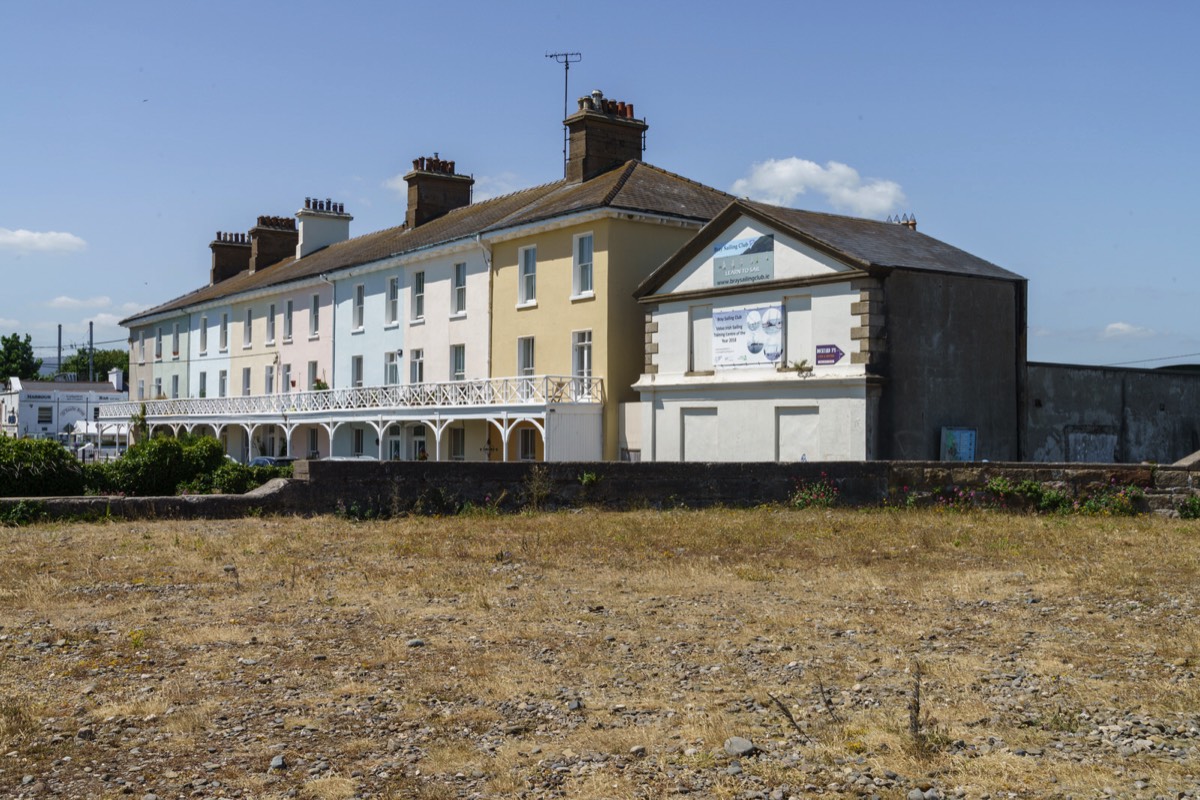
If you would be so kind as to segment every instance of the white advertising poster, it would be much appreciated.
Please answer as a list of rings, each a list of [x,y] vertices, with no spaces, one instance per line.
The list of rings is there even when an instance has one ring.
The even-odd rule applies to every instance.
[[[713,309],[712,316],[713,344],[712,358],[715,369],[774,366],[780,363],[783,351],[783,311],[781,302],[729,309]]]

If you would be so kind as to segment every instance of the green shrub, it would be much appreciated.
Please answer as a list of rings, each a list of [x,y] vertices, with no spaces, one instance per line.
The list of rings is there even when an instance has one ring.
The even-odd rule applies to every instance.
[[[1110,516],[1133,516],[1140,512],[1145,493],[1142,489],[1134,485],[1118,486],[1115,483],[1092,494],[1086,496],[1077,502],[1076,507],[1081,513]]]
[[[1195,495],[1191,495],[1182,501],[1178,509],[1181,518],[1186,519],[1200,519],[1200,496]]]
[[[56,441],[0,437],[0,496],[17,497],[80,495],[84,490],[84,474],[80,464],[70,452]]]

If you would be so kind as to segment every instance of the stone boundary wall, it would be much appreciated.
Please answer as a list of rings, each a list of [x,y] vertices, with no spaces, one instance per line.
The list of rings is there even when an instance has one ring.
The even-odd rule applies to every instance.
[[[260,513],[307,515],[345,513],[355,516],[451,512],[464,502],[515,511],[529,504],[534,493],[546,509],[587,506],[611,509],[727,506],[742,507],[786,502],[798,483],[826,477],[839,488],[839,505],[877,506],[904,493],[937,493],[949,486],[981,490],[991,478],[1003,477],[1014,483],[1030,479],[1079,496],[1113,484],[1136,485],[1146,490],[1148,510],[1173,511],[1188,494],[1200,494],[1200,468],[1148,465],[908,462],[752,463],[488,463],[336,461],[298,461],[292,480],[276,479],[245,495],[194,495],[182,497],[118,497],[30,498],[38,514],[54,519],[159,518],[234,518]],[[0,498],[0,516],[9,514],[21,499]]]

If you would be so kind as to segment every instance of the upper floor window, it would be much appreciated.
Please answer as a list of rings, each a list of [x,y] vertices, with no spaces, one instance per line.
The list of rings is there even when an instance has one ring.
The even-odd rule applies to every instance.
[[[202,316],[200,319],[199,332],[199,353],[202,355],[206,355],[208,349],[207,344],[208,340],[207,327],[208,320],[207,316]]]
[[[413,320],[422,320],[424,316],[425,284],[425,273],[422,271],[415,273],[413,277],[412,302],[412,316]]]
[[[593,294],[593,236],[590,232],[575,237],[575,245],[573,279],[573,296],[587,296]]]
[[[400,280],[398,276],[389,277],[387,288],[386,307],[385,320],[387,325],[394,324],[398,321],[399,317],[398,307],[399,303],[399,286]]]
[[[291,342],[293,334],[293,300],[288,299],[285,304],[283,324],[283,338],[285,342]]]
[[[573,356],[573,374],[577,377],[591,378],[592,374],[592,331],[577,331],[572,334]]]
[[[351,357],[351,378],[353,387],[362,387],[364,383],[364,378],[363,357],[359,355]]]
[[[423,349],[419,348],[410,351],[410,383],[417,384],[424,382],[424,368]]]
[[[154,356],[156,360],[161,360],[163,347],[163,331],[161,326],[156,329],[155,346],[155,352]]]
[[[465,380],[465,344],[456,344],[450,346],[451,376],[451,380],[458,381]]]
[[[221,352],[227,351],[229,342],[229,313],[223,313],[219,333],[219,348]]]
[[[399,383],[399,360],[395,351],[389,351],[385,354],[384,377],[384,383],[387,385],[395,385]]]
[[[352,317],[352,328],[357,331],[364,329],[365,284],[357,284],[354,288],[354,293]]]
[[[252,346],[252,334],[253,312],[251,308],[246,308],[245,321],[243,332],[243,346],[248,348]]]
[[[276,305],[273,303],[269,305],[266,320],[266,340],[267,344],[272,344],[275,342],[276,326]]]
[[[459,263],[454,265],[454,277],[452,289],[452,313],[457,314],[463,314],[466,310],[466,287],[467,267],[466,263]]]
[[[172,356],[177,359],[180,354],[180,326],[178,322],[173,323],[172,344]]]
[[[518,304],[531,304],[536,302],[536,274],[537,268],[536,245],[519,249],[519,266],[520,272],[518,290]]]
[[[244,367],[242,371],[242,395],[247,396],[251,394],[251,367]]]
[[[523,376],[529,376],[535,374],[534,347],[534,337],[522,337],[517,339],[518,351],[518,375]]]
[[[139,333],[139,353],[138,357],[139,363],[145,363],[145,336],[146,338],[145,330],[141,330]]]
[[[311,299],[309,326],[309,333],[310,337],[315,337],[319,335],[319,322],[320,300],[320,295],[314,294]]]

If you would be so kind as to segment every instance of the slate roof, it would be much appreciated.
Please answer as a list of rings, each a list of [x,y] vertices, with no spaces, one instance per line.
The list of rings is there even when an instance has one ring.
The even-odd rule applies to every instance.
[[[250,274],[243,272],[211,286],[206,286],[122,320],[120,324],[126,327],[144,318],[243,293],[308,278],[467,238],[593,209],[611,208],[706,222],[728,205],[733,196],[634,159],[620,167],[578,184],[562,180],[465,206],[412,229],[400,226],[360,236],[330,246],[300,259],[289,258]]]
[[[742,199],[729,204],[690,241],[645,280],[635,294],[640,298],[653,293],[742,214],[755,218],[842,260],[867,270],[907,269],[1022,282],[1024,277],[902,224],[783,207]]]

